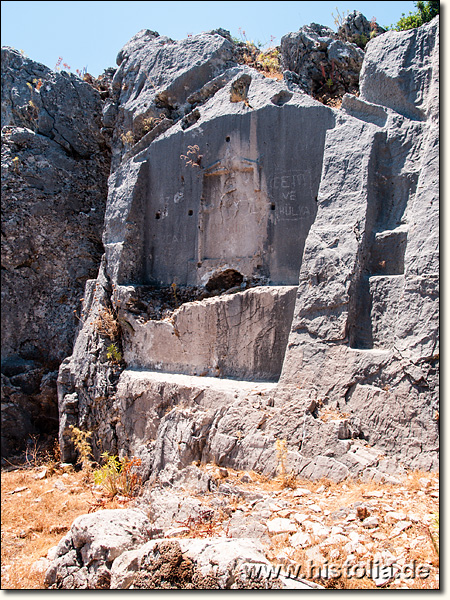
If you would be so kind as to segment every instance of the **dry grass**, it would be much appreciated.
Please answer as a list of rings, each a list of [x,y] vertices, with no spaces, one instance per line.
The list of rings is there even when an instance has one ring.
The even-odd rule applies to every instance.
[[[94,323],[94,327],[99,334],[107,337],[113,342],[120,337],[120,326],[116,315],[112,309],[108,307],[106,307],[100,310],[97,318]]]
[[[58,543],[65,531],[69,529],[74,519],[89,510],[89,502],[92,498],[91,494],[82,491],[80,484],[81,473],[72,473],[63,478],[55,475],[43,480],[35,480],[38,469],[29,469],[2,473],[1,498],[2,520],[2,548],[1,552],[2,572],[2,589],[34,589],[43,587],[43,574],[33,572],[30,568],[33,563],[47,553],[48,549]],[[64,483],[65,491],[54,488],[54,482],[58,479]],[[13,491],[22,487],[27,488],[20,492],[12,494]],[[4,570],[5,565],[9,565],[8,570]]]
[[[99,501],[86,484],[85,473],[73,471],[64,475],[61,470],[42,480],[34,479],[41,470],[42,468],[21,469],[2,473],[1,478],[2,545],[1,552],[2,576],[2,589],[43,589],[43,574],[32,570],[33,563],[46,555],[49,549],[57,544],[63,536],[70,528],[75,518],[96,508],[114,508],[123,507],[123,503]],[[57,481],[63,484],[65,489],[54,488]],[[10,493],[19,488],[25,488],[22,492]]]
[[[201,465],[218,483],[225,482],[248,492],[260,493],[270,498],[274,506],[271,518],[278,516],[285,517],[293,513],[309,513],[311,518],[330,528],[338,524],[331,514],[343,507],[353,507],[356,502],[364,502],[372,516],[378,516],[380,523],[376,529],[363,529],[358,519],[351,522],[364,540],[362,550],[353,552],[357,563],[366,564],[381,552],[386,552],[408,563],[431,564],[431,575],[429,579],[393,581],[385,585],[389,590],[407,586],[411,589],[438,589],[436,577],[439,571],[439,557],[429,532],[437,536],[437,526],[433,515],[438,515],[439,499],[434,496],[439,484],[437,474],[415,472],[403,477],[400,485],[348,480],[338,483],[325,479],[313,482],[295,477],[295,487],[308,489],[311,493],[303,496],[296,496],[294,487],[286,487],[282,477],[270,478],[254,472],[241,472],[215,465]],[[77,516],[102,508],[122,508],[128,505],[117,498],[112,500],[93,493],[84,473],[73,470],[64,474],[58,468],[45,479],[39,480],[35,478],[41,469],[31,468],[2,473],[2,589],[42,589],[44,573],[32,569],[33,563],[46,555],[49,549],[57,544]],[[297,565],[310,565],[311,551],[319,551],[324,560],[342,569],[349,554],[344,542],[337,542],[328,546],[320,546],[324,539],[315,537],[310,532],[311,544],[305,549],[291,547],[289,534],[272,535],[267,550],[268,557],[274,564]],[[209,515],[212,511],[209,503],[215,494],[198,495],[206,510],[200,518],[188,519],[182,523],[173,523],[174,527],[187,526],[186,537],[228,536],[227,524],[232,513],[239,509],[247,516],[252,515],[253,505],[244,496],[230,495],[226,510],[215,512],[213,520]],[[331,589],[374,589],[375,585],[371,578],[344,577],[337,579],[319,579],[320,584]],[[409,529],[393,538],[394,523],[387,523],[385,517],[391,511],[417,515]],[[377,492],[376,497],[366,497],[369,492]],[[65,489],[55,488],[55,483],[64,485]],[[315,512],[311,512],[311,505],[320,508]],[[299,524],[298,531],[306,530]],[[26,489],[10,494],[19,488]]]
[[[256,69],[266,77],[278,80],[282,80],[283,76],[281,68],[279,50],[276,48],[269,48],[265,50],[260,50],[253,42],[246,40],[240,53],[238,60],[241,64],[244,64]]]
[[[348,414],[350,413],[343,413],[338,411],[338,410],[330,408],[321,408],[320,411],[320,419],[325,422],[329,421],[330,420],[339,420],[348,419],[350,415]]]

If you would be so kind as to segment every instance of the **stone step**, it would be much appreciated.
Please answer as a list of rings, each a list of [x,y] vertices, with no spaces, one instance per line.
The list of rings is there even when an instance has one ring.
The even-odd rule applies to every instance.
[[[194,376],[183,374],[162,372],[139,369],[126,369],[121,376],[122,380],[125,376],[128,380],[139,382],[175,384],[184,387],[203,389],[211,388],[228,392],[238,391],[246,393],[255,392],[269,393],[276,387],[277,383],[271,382],[255,381],[205,376]]]

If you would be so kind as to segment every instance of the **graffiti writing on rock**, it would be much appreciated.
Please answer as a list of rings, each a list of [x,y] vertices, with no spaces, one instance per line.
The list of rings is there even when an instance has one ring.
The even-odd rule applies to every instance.
[[[303,171],[297,171],[293,172],[286,172],[273,175],[269,180],[269,193],[272,201],[275,202],[276,212],[277,219],[307,219],[312,215],[312,210],[309,205],[312,200],[312,185],[310,173]]]

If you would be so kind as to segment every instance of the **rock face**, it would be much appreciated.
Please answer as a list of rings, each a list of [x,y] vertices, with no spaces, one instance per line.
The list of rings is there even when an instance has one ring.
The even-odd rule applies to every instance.
[[[60,439],[66,461],[75,457],[66,428],[71,422],[95,432],[95,454],[105,449],[141,456],[147,476],[200,460],[273,474],[278,470],[275,440],[286,440],[288,467],[307,478],[343,479],[350,474],[374,477],[406,468],[437,468],[437,452],[438,194],[438,19],[420,29],[401,33],[390,32],[369,41],[361,73],[361,97],[346,95],[340,112],[319,104],[294,85],[268,79],[247,67],[229,65],[229,40],[213,32],[188,40],[193,72],[182,70],[183,88],[170,75],[162,81],[157,60],[144,80],[133,78],[139,66],[158,51],[159,60],[172,60],[175,44],[142,32],[120,53],[117,79],[135,87],[117,100],[118,124],[136,128],[144,106],[157,106],[161,97],[171,99],[159,124],[124,153],[116,137],[116,164],[111,175],[104,233],[105,259],[97,282],[90,283],[85,293],[87,320],[76,341],[73,356],[63,363],[59,377]],[[120,339],[98,328],[98,317],[107,308],[120,326]],[[157,289],[173,291],[172,308],[154,312]],[[120,369],[105,358],[106,346],[114,341],[123,354]]]
[[[438,18],[417,30],[379,34],[362,50],[346,40],[353,30],[336,35],[314,24],[282,39],[281,54],[285,72],[283,81],[271,79],[238,62],[231,39],[221,29],[176,42],[144,29],[119,52],[111,95],[103,106],[103,133],[113,149],[103,236],[104,256],[97,276],[85,285],[82,322],[71,356],[63,361],[57,377],[62,460],[73,461],[77,456],[70,439],[70,424],[92,432],[95,458],[104,451],[139,456],[145,476],[175,477],[173,471],[201,461],[274,475],[280,467],[280,442],[286,468],[306,478],[341,480],[350,475],[377,479],[405,468],[434,469],[438,466],[438,425],[436,418],[438,391]],[[360,76],[360,96],[346,94],[340,111],[310,98],[311,82],[321,82],[323,61],[345,72],[344,90],[352,89]],[[353,15],[354,27],[362,20]]]
[[[436,467],[437,425],[435,420],[438,353],[438,187],[437,68],[438,19],[421,28],[398,34],[390,32],[372,41],[368,46],[361,76],[361,99],[345,96],[342,110],[349,116],[342,125],[327,134],[317,216],[308,238],[303,257],[297,301],[282,378],[287,383],[294,368],[299,373],[301,385],[320,402],[337,402],[341,410],[350,411],[352,421],[360,426],[360,436],[376,447],[397,455],[405,464],[417,468]]]
[[[2,454],[18,450],[29,433],[54,431],[58,424],[56,393],[56,378],[59,363],[71,350],[78,321],[73,312],[78,312],[86,280],[96,276],[103,249],[101,237],[107,190],[106,182],[109,171],[109,152],[101,132],[102,102],[98,91],[75,76],[65,73],[55,74],[47,68],[24,57],[17,50],[2,49],[2,375],[5,379],[2,388]]]

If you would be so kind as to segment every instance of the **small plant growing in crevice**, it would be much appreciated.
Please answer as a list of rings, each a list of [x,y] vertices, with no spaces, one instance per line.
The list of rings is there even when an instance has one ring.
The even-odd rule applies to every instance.
[[[141,485],[141,478],[137,471],[138,468],[141,464],[141,460],[134,457],[130,459],[126,457],[120,460],[118,456],[110,455],[107,451],[101,455],[106,463],[98,469],[94,471],[94,483],[102,487],[107,495],[111,497],[118,495],[129,497],[133,497],[137,495]]]
[[[109,362],[114,365],[119,365],[122,361],[122,354],[115,343],[113,343],[108,346],[106,355]]]
[[[338,29],[342,26],[346,18],[349,14],[349,10],[341,12],[340,14],[338,7],[336,7],[336,16],[333,12],[332,15],[335,25]]]
[[[286,440],[277,439],[275,443],[277,461],[278,463],[278,470],[279,474],[278,477],[280,481],[283,488],[290,488],[294,489],[297,487],[296,478],[295,474],[291,472],[287,472],[286,465],[286,461],[288,453],[287,444]]]
[[[198,145],[189,145],[187,150],[186,155],[180,155],[180,159],[181,158],[185,160],[185,166],[197,167],[201,167],[201,160],[203,156],[200,154],[200,150]]]
[[[153,129],[166,118],[166,114],[162,113],[157,117],[147,117],[143,119],[142,124],[142,131],[144,135]]]
[[[375,15],[373,16],[370,22],[370,40],[374,38],[378,35],[378,28]]]
[[[116,312],[113,308],[105,307],[101,310],[100,310],[97,318],[94,322],[94,326],[96,331],[101,335],[108,337],[113,343],[120,338],[120,325],[117,316]]]
[[[177,286],[175,282],[174,281],[171,285],[171,287],[173,294],[175,305],[176,308],[179,308],[179,301],[177,295]]]
[[[124,145],[130,147],[134,144],[134,135],[132,131],[131,130],[121,135],[121,140]]]
[[[34,93],[35,89],[31,83],[27,82],[27,86],[30,90],[31,94],[31,98],[28,102],[28,110],[29,116],[32,120],[36,120],[38,116],[39,111],[34,101]],[[38,81],[35,78],[34,82]],[[35,88],[38,89],[40,88]]]
[[[286,440],[277,439],[275,443],[279,474],[282,477],[284,477],[286,473],[286,466],[285,462],[287,457],[287,445]]]
[[[12,165],[15,173],[18,174],[20,173],[20,161],[18,157],[17,156],[12,159]]]

